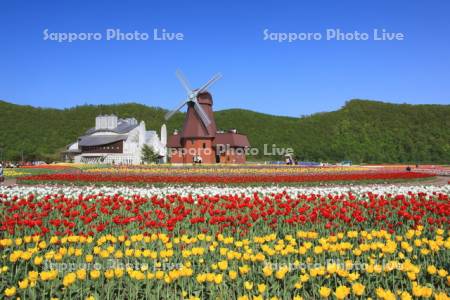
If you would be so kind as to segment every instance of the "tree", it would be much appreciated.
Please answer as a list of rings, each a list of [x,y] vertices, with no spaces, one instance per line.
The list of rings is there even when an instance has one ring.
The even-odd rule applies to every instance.
[[[263,151],[264,144],[275,144],[279,147],[292,147],[296,153],[301,153],[302,160],[335,162],[343,160],[362,161],[369,163],[415,162],[428,163],[449,163],[450,153],[450,105],[408,105],[390,104],[374,101],[352,100],[339,110],[331,112],[314,114],[301,118],[274,116],[238,109],[224,110],[215,112],[215,117],[218,128],[234,128],[247,135],[252,148],[259,148],[259,155],[247,156],[248,160],[268,160]],[[145,121],[148,128],[159,128],[164,121],[165,110],[131,103],[125,104],[94,106],[81,106],[61,110],[17,105],[5,102],[0,100],[0,148],[3,148],[3,160],[21,161],[22,150],[26,159],[32,159],[50,161],[59,161],[59,153],[65,149],[94,124],[96,115],[113,113],[123,118],[132,117]],[[169,132],[183,127],[184,115],[178,112],[167,124]]]
[[[145,144],[142,149],[141,152],[142,153],[141,158],[144,163],[155,163],[158,161],[159,157],[159,156],[152,147],[149,146]]]

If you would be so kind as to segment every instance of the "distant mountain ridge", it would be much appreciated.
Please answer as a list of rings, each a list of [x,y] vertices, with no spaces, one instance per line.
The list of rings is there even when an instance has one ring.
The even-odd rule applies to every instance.
[[[293,148],[297,157],[305,161],[332,161],[351,160],[355,162],[374,163],[415,162],[450,163],[450,105],[421,105],[395,104],[358,99],[348,101],[342,108],[336,111],[315,114],[299,118],[276,116],[240,109],[231,109],[214,112],[218,129],[229,129],[234,128],[247,135],[252,146],[260,149],[260,156],[247,159],[277,160],[281,157],[261,157],[264,144]],[[134,117],[139,120],[144,120],[148,129],[159,131],[164,121],[166,110],[134,103],[107,105],[86,105],[65,109],[39,108],[13,104],[0,100],[0,159],[16,160],[20,159],[22,151],[26,159],[38,159],[55,160],[59,159],[59,152],[94,125],[95,117],[100,114],[115,114],[121,117]],[[169,134],[176,128],[181,129],[185,114],[177,113],[167,124]]]

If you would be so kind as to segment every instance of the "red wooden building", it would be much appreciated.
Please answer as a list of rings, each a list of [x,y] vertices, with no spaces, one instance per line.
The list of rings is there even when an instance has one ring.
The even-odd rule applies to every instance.
[[[206,91],[202,91],[196,94],[196,100],[187,102],[188,108],[183,128],[181,132],[174,132],[174,134],[168,137],[167,143],[169,158],[171,163],[192,163],[196,160],[200,159],[202,163],[245,163],[246,159],[245,151],[251,146],[246,136],[238,133],[234,129],[226,132],[217,130],[212,107],[213,101],[211,94]],[[195,107],[199,105],[201,108]]]

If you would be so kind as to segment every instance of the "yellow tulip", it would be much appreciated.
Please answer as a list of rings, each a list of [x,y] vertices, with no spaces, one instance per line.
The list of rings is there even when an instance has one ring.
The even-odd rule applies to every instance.
[[[345,299],[348,295],[350,293],[350,289],[346,286],[340,286],[336,288],[335,295],[337,299]]]
[[[283,267],[281,268],[275,273],[275,277],[280,280],[284,278],[286,274],[289,270],[287,267]]]
[[[77,277],[75,273],[71,272],[71,273],[66,274],[63,279],[63,284],[65,287],[69,286],[74,283]]]
[[[21,281],[20,280],[18,284],[20,289],[26,289],[29,285],[29,281],[26,277],[25,279]]]
[[[433,265],[431,265],[427,267],[427,272],[432,275],[433,275],[437,272],[437,268]]]
[[[10,297],[14,296],[16,293],[16,288],[14,287],[9,287],[11,288],[6,288],[4,292],[5,296]]]
[[[115,277],[120,278],[123,276],[124,272],[124,270],[120,268],[116,268],[115,270],[114,268],[114,273]]]
[[[354,283],[352,286],[352,290],[355,295],[360,296],[364,294],[365,286],[360,283]]]
[[[447,294],[443,292],[440,292],[435,294],[435,298],[433,299],[438,300],[448,300],[450,299],[449,295],[448,297]]]
[[[412,300],[412,296],[406,291],[403,291],[400,295],[401,300]]]
[[[239,268],[239,273],[243,275],[246,274],[250,271],[250,269],[248,265],[244,265],[240,267]]]
[[[323,286],[319,289],[319,295],[324,298],[328,298],[331,292],[331,289],[327,287]]]
[[[251,290],[253,287],[253,283],[248,281],[245,281],[244,284],[244,286],[246,290]]]
[[[98,270],[91,270],[90,273],[90,278],[95,280],[96,279],[100,277],[100,271]]]
[[[264,276],[268,277],[272,275],[273,271],[270,265],[266,265],[263,269],[263,272]]]
[[[228,276],[229,274],[230,279],[235,280],[237,277],[237,272],[232,270],[230,270]]]
[[[219,284],[221,284],[223,280],[223,278],[222,274],[216,274],[214,278],[214,283]]]
[[[228,267],[228,263],[225,259],[224,261],[217,262],[219,263],[217,264],[220,270],[222,270],[222,271],[227,269]]]
[[[76,275],[79,280],[82,280],[86,279],[86,275],[87,273],[85,269],[80,269],[76,271]]]
[[[43,260],[43,257],[39,256],[36,256],[34,259],[34,263],[35,265],[39,265],[42,264]]]

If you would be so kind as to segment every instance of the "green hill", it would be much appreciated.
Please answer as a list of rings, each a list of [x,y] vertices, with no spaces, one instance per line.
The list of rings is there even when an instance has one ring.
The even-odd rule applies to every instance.
[[[257,147],[262,151],[264,144],[268,144],[270,149],[274,143],[279,147],[292,147],[300,160],[329,161],[352,160],[356,162],[376,163],[401,162],[425,162],[448,163],[450,159],[450,105],[423,105],[393,104],[362,100],[350,100],[340,110],[298,118],[275,116],[245,110],[235,109],[219,111],[215,113],[218,128],[223,129],[237,128],[239,132],[247,134],[253,147]],[[3,159],[19,160],[23,151],[25,159],[35,159],[58,160],[59,152],[89,128],[94,126],[94,120],[97,115],[114,113],[120,117],[133,117],[146,122],[147,128],[159,130],[166,110],[132,103],[115,105],[86,105],[61,110],[17,105],[0,101],[0,149],[3,153]],[[168,132],[181,127],[185,116],[179,112],[168,123]],[[267,160],[280,158],[275,156],[263,158]],[[261,156],[248,159],[262,159]]]

